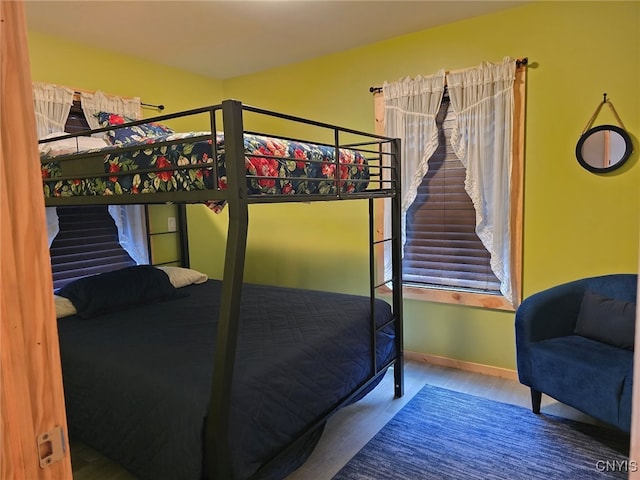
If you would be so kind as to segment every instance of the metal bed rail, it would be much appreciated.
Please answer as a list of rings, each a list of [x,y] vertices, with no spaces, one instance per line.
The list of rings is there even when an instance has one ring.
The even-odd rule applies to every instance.
[[[199,203],[211,201],[226,201],[238,193],[229,191],[227,174],[227,188],[221,188],[219,166],[217,160],[220,151],[224,148],[225,166],[228,170],[228,150],[231,143],[225,122],[224,105],[237,104],[242,113],[275,119],[311,128],[316,139],[296,138],[286,135],[243,130],[243,134],[264,136],[276,139],[293,141],[328,147],[334,150],[334,160],[318,159],[304,159],[266,154],[262,152],[246,152],[247,159],[276,159],[281,162],[301,162],[308,166],[324,167],[330,165],[335,173],[334,178],[326,177],[288,176],[284,177],[244,173],[244,181],[278,181],[334,184],[330,192],[285,194],[277,193],[254,193],[243,191],[250,203],[266,203],[327,201],[348,198],[369,198],[373,195],[387,197],[392,194],[392,188],[383,179],[385,171],[392,168],[383,161],[388,154],[381,146],[392,144],[390,138],[244,105],[235,100],[227,100],[219,104],[96,129],[77,132],[58,137],[40,140],[41,145],[90,135],[101,134],[146,124],[188,119],[206,124],[210,131],[193,136],[153,142],[115,145],[98,150],[82,151],[40,159],[43,166],[58,165],[61,173],[50,177],[43,176],[46,206],[93,204]],[[73,182],[96,179],[120,178],[137,174],[157,174],[191,170],[206,170],[212,173],[212,188],[186,191],[182,190],[160,191],[149,193],[126,193],[110,192],[104,195],[96,194],[89,199],[84,195],[77,195],[69,190],[58,196],[51,195],[51,187],[59,182]],[[152,148],[168,148],[180,144],[194,144],[205,140],[211,144],[212,154],[207,162],[202,163],[131,169],[112,172],[106,167],[108,155],[134,154]],[[366,178],[341,178],[340,171],[352,165],[341,161],[341,156],[345,150],[358,153],[366,159]],[[216,132],[225,131],[224,145],[218,144]],[[355,191],[345,191],[346,182],[361,186]],[[332,142],[323,140],[330,136],[334,137]],[[357,191],[365,186],[367,191]]]

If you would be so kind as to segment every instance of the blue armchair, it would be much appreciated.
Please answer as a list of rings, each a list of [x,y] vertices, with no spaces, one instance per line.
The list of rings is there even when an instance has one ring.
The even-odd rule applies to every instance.
[[[520,382],[531,388],[532,408],[534,413],[540,413],[541,394],[544,393],[597,419],[627,432],[630,430],[633,370],[633,347],[637,282],[637,274],[614,274],[581,279],[553,287],[526,298],[516,311],[515,324],[517,367]]]

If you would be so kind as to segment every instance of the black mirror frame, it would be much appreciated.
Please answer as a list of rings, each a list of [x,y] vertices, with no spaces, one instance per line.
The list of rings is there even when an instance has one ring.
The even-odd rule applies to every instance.
[[[581,166],[594,173],[603,173],[612,171],[621,167],[628,159],[631,155],[633,150],[633,145],[629,134],[623,129],[617,126],[611,125],[599,125],[588,130],[582,134],[576,146],[576,157]],[[582,146],[589,136],[599,131],[603,131],[604,130],[609,130],[618,133],[625,140],[625,152],[620,160],[608,167],[602,168],[594,167],[585,161],[582,154]]]

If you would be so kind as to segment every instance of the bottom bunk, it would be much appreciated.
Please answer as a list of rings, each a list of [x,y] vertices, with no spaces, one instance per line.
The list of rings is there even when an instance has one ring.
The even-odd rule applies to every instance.
[[[222,282],[182,269],[164,270],[142,265],[82,279],[63,287],[58,294],[72,301],[76,313],[58,320],[63,376],[70,440],[78,439],[118,463],[141,479],[158,480],[166,479],[195,480],[206,478],[205,425],[210,400]],[[375,386],[398,357],[392,309],[386,301],[353,295],[247,284],[243,285],[240,322],[230,402],[229,427],[229,469],[235,479],[260,478],[283,478],[308,458],[322,430],[323,420],[339,405],[355,401]],[[377,331],[371,328],[372,313]]]

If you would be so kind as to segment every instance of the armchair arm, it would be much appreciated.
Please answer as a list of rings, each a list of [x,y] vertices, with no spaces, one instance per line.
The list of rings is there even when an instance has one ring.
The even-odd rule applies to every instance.
[[[532,295],[524,300],[517,310],[515,319],[516,339],[518,343],[528,343],[556,337],[569,335],[573,332],[586,287],[586,281],[581,279],[550,288]]]
[[[518,375],[521,382],[526,385],[531,385],[530,345],[534,342],[556,337],[571,335],[574,330],[586,286],[585,280],[581,279],[549,288],[526,298],[517,309],[515,317],[515,331]]]

